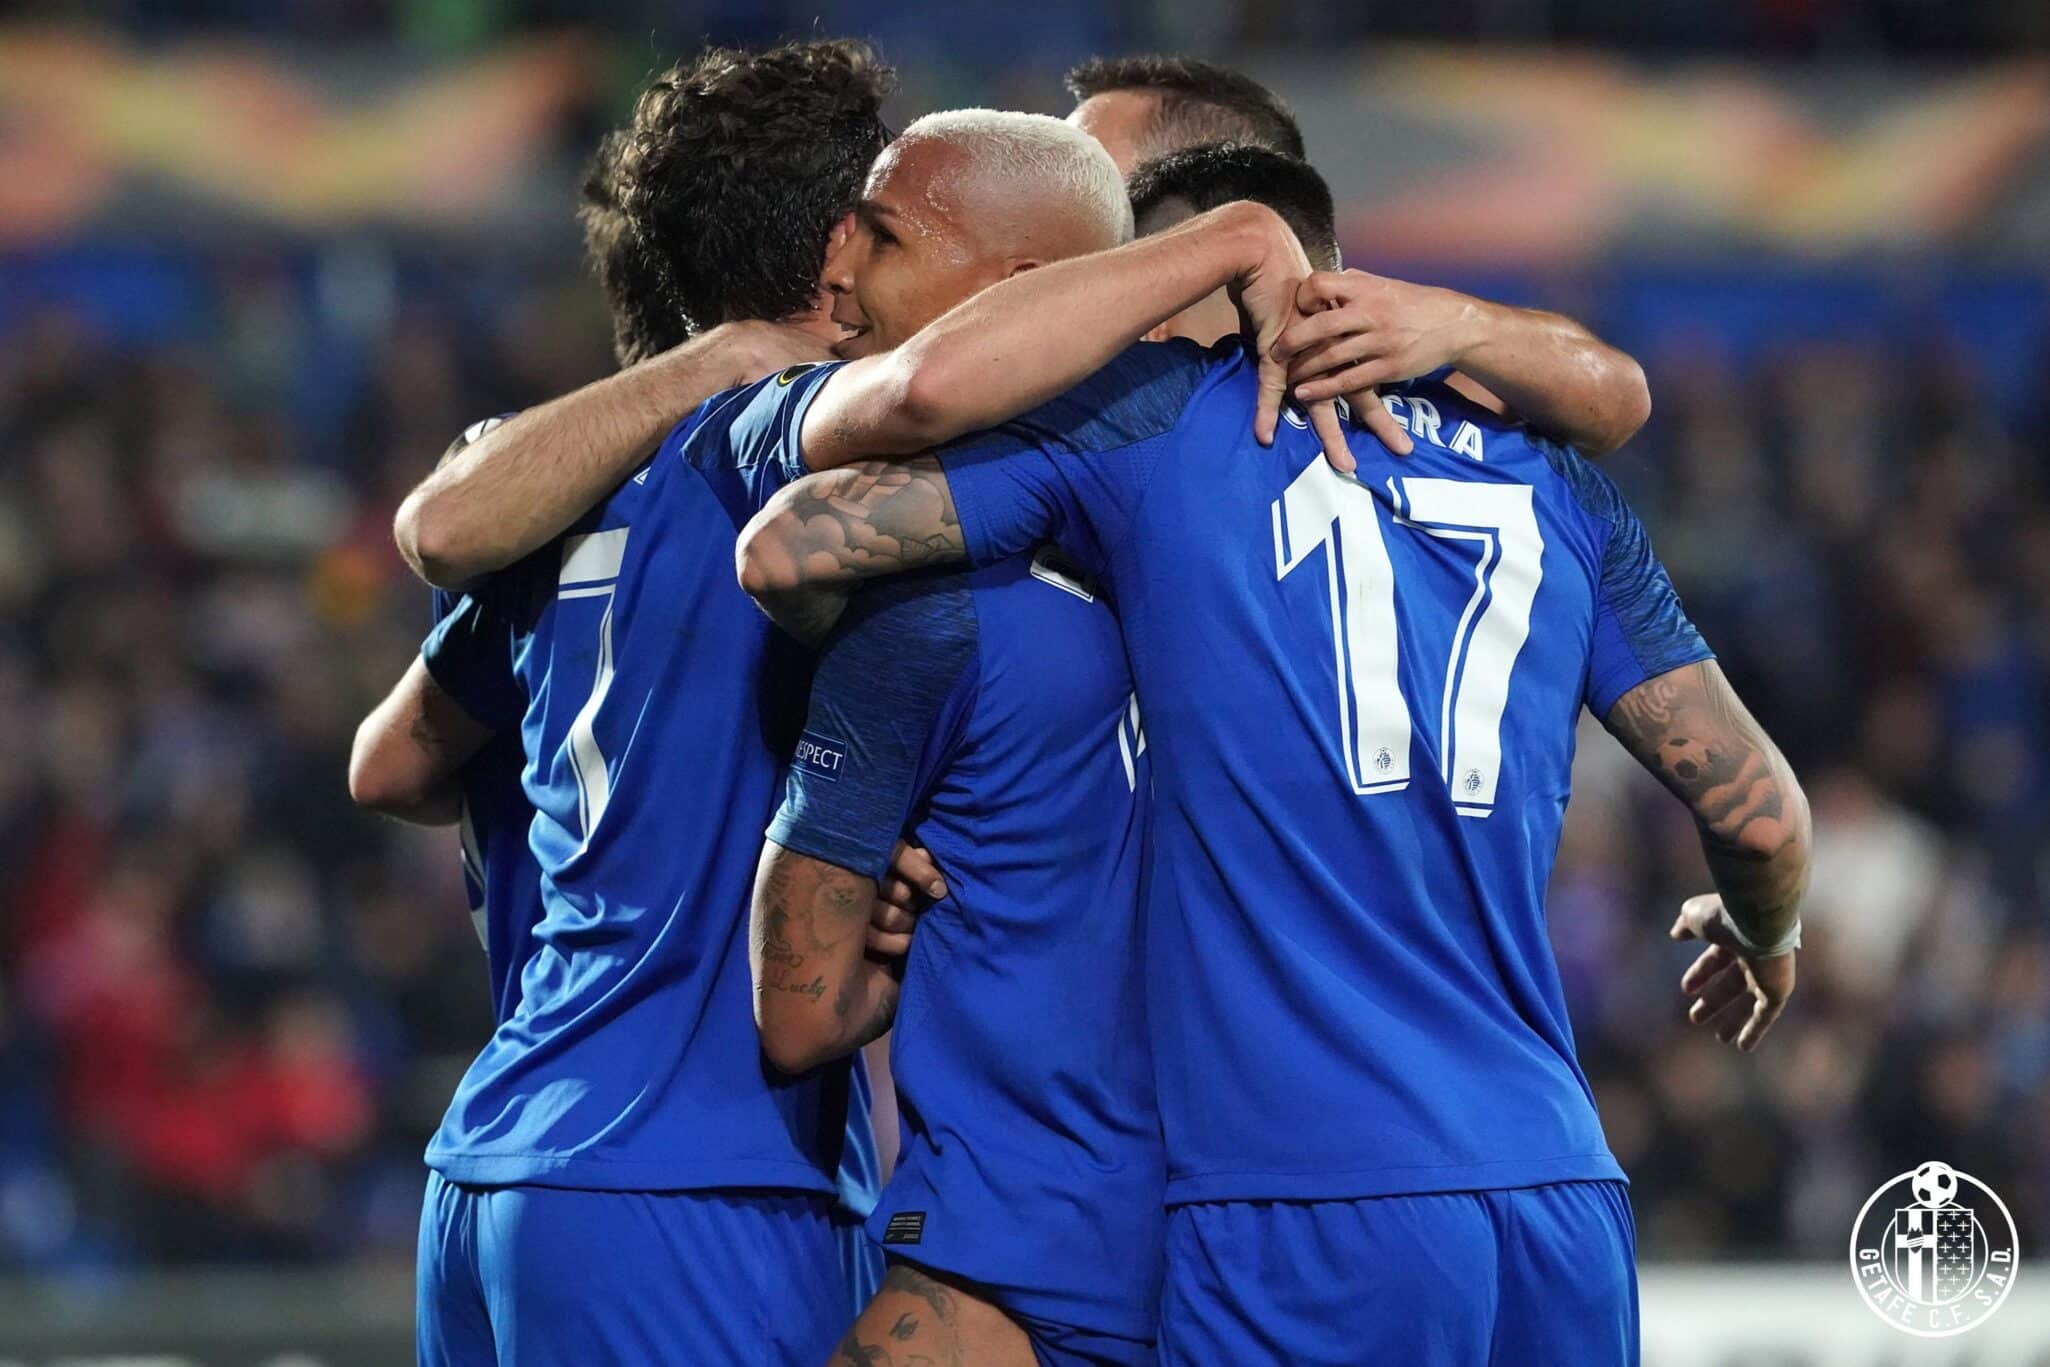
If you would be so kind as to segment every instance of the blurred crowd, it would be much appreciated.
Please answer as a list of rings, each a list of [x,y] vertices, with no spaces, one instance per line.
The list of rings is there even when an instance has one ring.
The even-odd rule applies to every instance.
[[[444,291],[398,291],[380,315],[356,320],[356,366],[329,358],[320,289],[259,261],[235,259],[211,279],[211,323],[175,341],[115,341],[63,308],[17,320],[0,345],[0,1004],[0,1268],[93,1277],[152,1262],[405,1260],[414,1242],[425,1137],[489,1025],[482,956],[463,906],[454,835],[386,824],[351,809],[343,778],[351,729],[418,647],[428,603],[390,548],[391,512],[462,426],[596,377],[609,363],[594,287],[550,273],[493,293],[487,313]],[[2045,920],[2050,793],[2050,459],[2041,423],[1994,418],[1966,364],[1875,337],[1734,361],[1697,342],[1650,350],[1654,425],[1611,466],[1639,504],[1697,620],[1809,784],[1819,832],[1800,995],[1764,1052],[1740,1059],[1683,1027],[1675,982],[1689,954],[1663,937],[1681,898],[1706,886],[1685,814],[1590,725],[1550,906],[1585,1060],[1616,1151],[1633,1177],[1645,1257],[1840,1256],[1852,1214],[1877,1180],[1937,1156],[1995,1185],[2036,1242],[2050,1230],[2050,923]]]

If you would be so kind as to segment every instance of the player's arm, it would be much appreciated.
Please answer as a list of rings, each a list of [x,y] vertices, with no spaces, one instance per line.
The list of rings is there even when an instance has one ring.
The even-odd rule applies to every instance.
[[[964,562],[968,549],[945,470],[935,456],[922,456],[906,462],[869,461],[806,477],[781,489],[743,531],[735,551],[740,584],[780,628],[809,645],[822,640],[839,619],[853,588],[862,580]]]
[[[1447,289],[1419,285],[1352,270],[1317,273],[1304,280],[1298,305],[1303,318],[1282,333],[1275,349],[1303,401],[1354,395],[1355,406],[1366,406],[1360,391],[1453,367],[1449,383],[1489,409],[1512,416],[1595,457],[1623,446],[1649,419],[1651,399],[1642,368],[1631,356],[1604,342],[1582,324],[1560,314],[1493,303]]]
[[[1674,938],[1707,940],[1710,945],[1683,979],[1683,990],[1695,999],[1689,1016],[1745,1050],[1755,1048],[1781,1012],[1794,987],[1800,904],[1809,879],[1812,836],[1808,801],[1784,756],[1740,701],[1715,660],[1702,660],[1659,675],[1624,693],[1604,720],[1609,731],[1693,813],[1717,896],[1691,898],[1673,929]]]
[[[967,588],[955,580],[927,578],[869,590],[819,656],[814,673],[803,739],[786,773],[784,798],[769,828],[753,894],[750,941],[757,1023],[767,1057],[786,1071],[798,1072],[851,1052],[887,1029],[894,1014],[903,966],[888,950],[909,947],[877,926],[879,879],[917,876],[928,893],[945,891],[935,866],[911,876],[900,834],[915,802],[950,756],[975,689],[975,619]]]
[[[883,1034],[894,1020],[904,960],[870,949],[871,918],[878,891],[876,879],[768,842],[759,865],[751,914],[750,939],[757,1027],[767,1059],[784,1072],[801,1073],[847,1055]]]
[[[434,679],[423,659],[417,657],[391,691],[358,725],[349,764],[349,793],[357,805],[410,823],[443,826],[457,821],[461,799],[457,773],[493,733],[464,710]]]
[[[822,359],[830,354],[816,339],[798,329],[767,322],[739,322],[717,326],[687,343],[493,426],[453,454],[407,496],[394,519],[394,537],[407,563],[427,583],[451,589],[511,564],[549,542],[632,473],[677,423],[712,395],[797,362]]]
[[[1279,216],[1261,205],[1237,202],[1198,216],[1172,230],[1110,250],[1022,272],[964,301],[893,352],[840,366],[809,403],[800,432],[805,462],[813,470],[922,451],[1017,416],[1067,391],[1102,368],[1166,319],[1223,286],[1235,289],[1261,343],[1261,394],[1255,429],[1262,443],[1271,440],[1287,389],[1281,364],[1265,356],[1269,347],[1297,317],[1297,285],[1310,271],[1299,243]],[[1350,470],[1351,458],[1328,404],[1312,415],[1334,463]],[[1362,415],[1382,439],[1407,451],[1407,434],[1380,410]]]

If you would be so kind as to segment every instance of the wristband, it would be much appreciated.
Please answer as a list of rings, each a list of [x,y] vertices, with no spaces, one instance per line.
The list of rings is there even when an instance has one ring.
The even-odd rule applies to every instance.
[[[1725,907],[1724,914],[1726,927],[1748,958],[1766,958],[1775,957],[1801,948],[1802,924],[1798,916],[1793,926],[1773,945],[1759,945],[1746,936]]]

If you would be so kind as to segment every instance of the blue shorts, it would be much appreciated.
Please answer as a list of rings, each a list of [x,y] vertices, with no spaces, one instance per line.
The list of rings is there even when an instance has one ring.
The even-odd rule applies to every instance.
[[[886,1264],[882,1251],[868,1236],[865,1217],[857,1215],[840,1203],[835,1210],[835,1235],[839,1248],[842,1276],[848,1288],[849,1298],[844,1325],[852,1325],[880,1288]]]
[[[1006,1312],[1027,1332],[1038,1367],[1152,1367],[1158,1360],[1155,1344],[1089,1330],[1010,1312]]]
[[[1295,1367],[1389,1362],[1412,1367],[1636,1367],[1640,1352],[1634,1227],[1624,1183],[1576,1182],[1521,1189],[1314,1202],[1225,1202],[1182,1205],[1170,1211],[1160,1350],[1162,1367],[1211,1367],[1226,1363],[1287,1363]]]
[[[823,1194],[722,1191],[655,1193],[461,1185],[430,1173],[423,1207],[418,1254],[416,1340],[421,1367],[572,1367],[579,1364],[728,1363],[778,1367],[814,1367],[825,1360],[849,1322],[850,1296],[832,1198]]]

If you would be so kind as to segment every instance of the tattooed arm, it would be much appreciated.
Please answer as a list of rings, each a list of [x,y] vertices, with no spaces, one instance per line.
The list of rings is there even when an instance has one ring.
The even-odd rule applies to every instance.
[[[1605,726],[1693,812],[1717,896],[1690,899],[1673,930],[1674,939],[1705,939],[1711,945],[1683,980],[1683,990],[1695,998],[1691,1018],[1745,1049],[1756,1047],[1792,992],[1800,906],[1810,871],[1811,824],[1807,800],[1785,759],[1738,699],[1716,662],[1708,660],[1670,671],[1631,689],[1610,710]]]
[[[877,899],[877,884],[870,878],[768,841],[758,871],[751,914],[750,941],[756,1021],[766,1056],[779,1069],[796,1075],[849,1054],[885,1032],[895,1017],[903,960],[870,951],[870,918]]]
[[[358,805],[413,824],[444,825],[457,821],[459,813],[458,769],[490,738],[491,731],[473,718],[437,684],[420,657],[416,657],[403,677],[359,726],[353,743],[349,772],[350,794]]]
[[[945,472],[934,457],[924,456],[904,463],[868,462],[807,477],[783,488],[746,527],[735,550],[740,584],[778,625],[802,642],[816,643],[828,633],[845,608],[849,591],[860,580],[965,560],[967,548]]]

